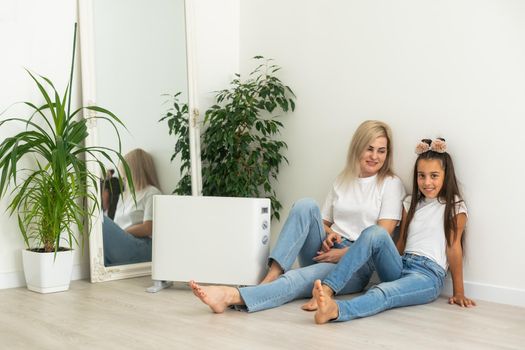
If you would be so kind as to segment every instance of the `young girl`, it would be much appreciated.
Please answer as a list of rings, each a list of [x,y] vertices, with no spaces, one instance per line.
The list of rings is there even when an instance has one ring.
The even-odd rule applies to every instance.
[[[417,159],[414,167],[412,196],[405,200],[400,236],[396,249],[389,235],[380,226],[373,226],[364,231],[333,270],[323,281],[317,280],[312,292],[317,301],[318,309],[315,315],[316,323],[321,324],[331,321],[346,321],[357,318],[370,316],[391,308],[428,303],[434,300],[440,295],[448,267],[451,271],[453,286],[453,296],[449,298],[449,303],[465,307],[475,306],[475,302],[464,295],[462,270],[462,241],[464,228],[467,218],[467,210],[460,196],[452,160],[446,149],[445,139],[440,138],[433,141],[424,138],[416,147]],[[350,300],[340,301],[332,299],[359,268],[370,261],[374,264],[383,282],[369,289],[365,294]]]

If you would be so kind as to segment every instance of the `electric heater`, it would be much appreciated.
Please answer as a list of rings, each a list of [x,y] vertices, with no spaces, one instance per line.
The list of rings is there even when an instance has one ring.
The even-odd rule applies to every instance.
[[[205,283],[239,285],[251,285],[258,284],[266,272],[269,249],[270,225],[270,199],[192,196],[156,195],[154,199],[154,210],[152,244],[152,279],[158,281],[194,281]]]

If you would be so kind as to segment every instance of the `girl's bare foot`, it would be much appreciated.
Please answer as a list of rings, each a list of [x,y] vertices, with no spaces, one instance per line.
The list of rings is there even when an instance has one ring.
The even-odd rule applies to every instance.
[[[302,309],[306,311],[316,311],[318,307],[317,304],[315,297],[312,297],[309,301],[301,306],[301,310]]]
[[[331,297],[332,293],[330,289],[326,286],[322,285],[320,280],[315,280],[314,286],[312,294],[313,294],[318,306],[318,309],[315,314],[314,319],[317,324],[323,324],[329,321],[337,318],[339,314],[338,306],[335,301]]]
[[[218,313],[222,313],[229,305],[242,305],[244,304],[237,289],[233,287],[223,286],[200,286],[194,281],[190,281],[189,284],[195,296],[196,296],[204,303],[210,307],[213,312]]]
[[[269,283],[275,280],[281,275],[283,274],[283,270],[280,266],[279,264],[274,261],[272,261],[272,262],[266,276],[264,278],[260,283],[260,284],[264,284]]]

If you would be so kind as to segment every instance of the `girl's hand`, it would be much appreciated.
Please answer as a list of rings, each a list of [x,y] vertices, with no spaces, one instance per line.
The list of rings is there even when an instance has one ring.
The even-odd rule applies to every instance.
[[[326,252],[322,251],[317,252],[317,255],[312,259],[317,262],[333,263],[337,263],[346,252],[347,252],[348,248],[343,248],[341,249],[330,249],[330,250]]]
[[[476,304],[473,300],[466,297],[461,293],[457,293],[448,299],[449,304],[457,304],[458,306],[465,307],[471,307],[476,306]]]

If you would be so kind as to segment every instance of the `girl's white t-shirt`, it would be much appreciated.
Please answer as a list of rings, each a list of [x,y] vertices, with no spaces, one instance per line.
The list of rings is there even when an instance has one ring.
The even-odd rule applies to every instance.
[[[149,221],[153,219],[153,196],[162,194],[160,190],[153,186],[147,186],[147,187],[135,193],[136,197],[136,205],[129,191],[125,191],[118,201],[114,219],[115,223],[124,230],[134,225],[143,223],[145,221]]]
[[[445,203],[440,202],[437,198],[433,199],[425,199],[420,201],[417,205],[415,214],[409,225],[405,249],[405,253],[410,253],[427,257],[434,261],[446,270],[448,269],[448,262],[446,254],[446,239],[444,229],[444,219]],[[456,197],[456,215],[462,213],[467,214],[467,209],[465,203]],[[408,212],[410,206],[411,196],[407,196],[403,203],[405,210]]]
[[[364,178],[359,178],[347,184],[334,183],[331,190],[327,196],[322,211],[322,218],[332,223],[331,228],[342,236],[352,241],[356,240],[364,229],[370,226],[377,224],[378,220],[383,219],[400,220],[402,213],[402,201],[406,194],[405,189],[400,179],[396,176],[388,176],[380,183],[378,183],[377,174],[373,176]]]

